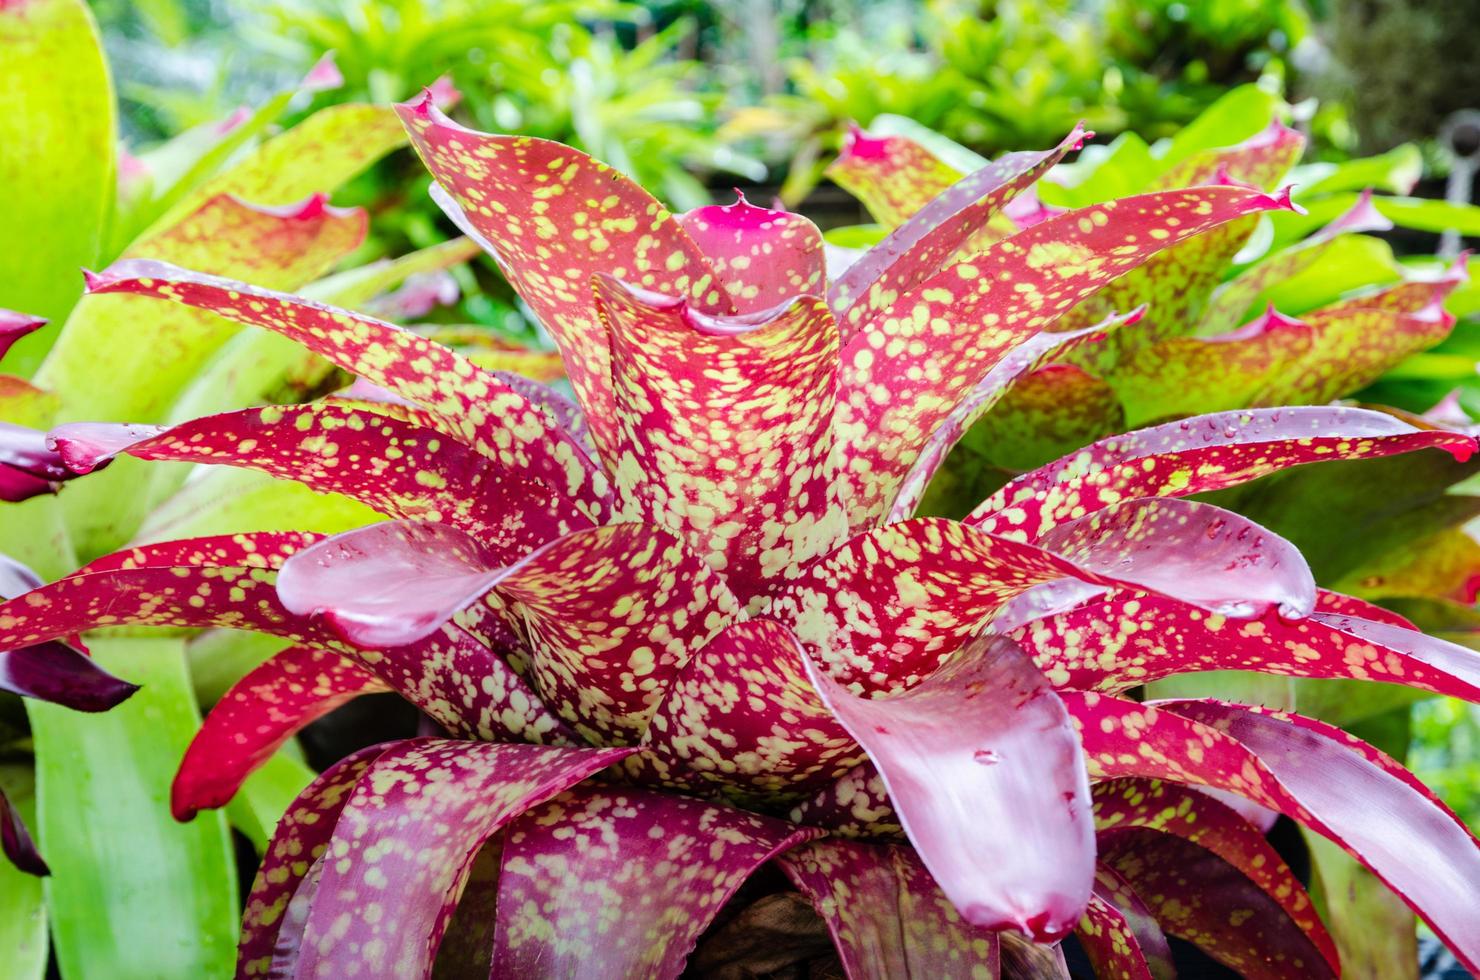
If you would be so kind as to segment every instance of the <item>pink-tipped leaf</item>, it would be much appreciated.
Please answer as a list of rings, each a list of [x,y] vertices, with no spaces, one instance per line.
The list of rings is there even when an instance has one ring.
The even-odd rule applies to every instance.
[[[763,312],[802,296],[822,296],[827,288],[822,234],[810,220],[792,212],[753,206],[739,193],[735,204],[700,207],[677,216],[680,224],[710,262],[739,314]]]

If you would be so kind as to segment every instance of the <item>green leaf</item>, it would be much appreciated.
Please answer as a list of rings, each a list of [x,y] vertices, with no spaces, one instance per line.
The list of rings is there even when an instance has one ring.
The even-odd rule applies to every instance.
[[[1175,135],[1160,163],[1163,172],[1198,152],[1212,148],[1232,146],[1260,132],[1274,120],[1283,103],[1279,97],[1254,84],[1248,84],[1230,90]]]
[[[0,860],[0,948],[3,965],[0,972],[7,980],[39,980],[45,975],[48,952],[47,918],[43,879],[21,872],[7,861]],[[34,783],[30,768],[24,765],[0,764],[0,788],[30,828],[35,829]]]
[[[1052,180],[1042,182],[1038,188],[1039,197],[1048,204],[1076,208],[1143,192],[1162,167],[1152,154],[1149,145],[1136,133],[1122,133],[1094,162],[1078,162],[1059,165]],[[1054,182],[1061,171],[1067,179],[1068,186]],[[1086,154],[1097,148],[1087,146]]]
[[[27,701],[36,748],[40,837],[52,870],[48,894],[57,957],[63,977],[156,980],[161,977],[229,977],[234,967],[237,923],[235,862],[224,816],[204,813],[188,824],[176,823],[169,814],[169,789],[175,768],[200,721],[185,667],[183,639],[170,637],[93,638],[92,653],[105,668],[144,685],[130,700],[108,713],[82,714],[43,702]]]
[[[214,466],[190,482],[151,513],[137,535],[136,541],[149,542],[209,535],[272,530],[305,530],[331,534],[384,520],[384,516],[339,494],[319,494],[295,482],[278,480],[250,470]]]
[[[0,250],[0,307],[50,318],[52,325],[19,342],[7,359],[7,369],[29,376],[38,364],[82,290],[79,267],[95,267],[99,258],[114,198],[114,105],[112,87],[95,25],[83,0],[25,0],[0,6],[0,185],[5,191],[6,246]]]
[[[1394,282],[1402,275],[1402,267],[1394,260],[1391,246],[1383,240],[1364,235],[1344,235],[1332,241],[1308,268],[1265,289],[1251,304],[1250,310],[1256,314],[1271,304],[1282,313],[1293,316],[1330,303],[1347,293],[1360,288]]]
[[[259,769],[250,776],[225,809],[226,816],[232,826],[248,837],[259,854],[264,852],[276,826],[289,805],[315,776],[313,770],[284,749],[275,754]]]
[[[1421,153],[1415,144],[1403,144],[1379,155],[1355,159],[1336,164],[1320,162],[1301,166],[1292,173],[1290,179],[1299,189],[1297,196],[1305,204],[1305,198],[1321,194],[1359,191],[1370,188],[1393,194],[1408,194],[1422,174],[1423,167]]]

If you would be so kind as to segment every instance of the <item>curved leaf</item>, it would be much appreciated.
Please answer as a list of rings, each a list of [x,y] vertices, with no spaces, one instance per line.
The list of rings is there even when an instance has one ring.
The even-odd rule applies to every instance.
[[[1094,889],[1084,918],[1076,930],[1076,937],[1092,964],[1097,980],[1172,980],[1176,975],[1166,938],[1150,912],[1125,879],[1108,867],[1099,864],[1096,871]]]
[[[827,167],[826,176],[860,200],[877,222],[888,228],[896,228],[963,177],[961,172],[938,158],[924,146],[908,137],[895,135],[872,136],[855,126],[850,128],[838,157]]]
[[[737,313],[744,314],[764,312],[800,296],[820,296],[827,290],[822,235],[811,221],[799,214],[750,205],[741,194],[734,205],[700,207],[677,216],[678,221],[713,266]]]

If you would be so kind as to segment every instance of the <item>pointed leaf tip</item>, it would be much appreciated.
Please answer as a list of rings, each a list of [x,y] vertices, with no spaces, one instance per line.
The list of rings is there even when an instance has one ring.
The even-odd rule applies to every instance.
[[[312,93],[333,90],[344,85],[345,79],[336,62],[334,51],[325,53],[311,68],[302,81],[301,87],[303,91]]]
[[[163,433],[167,428],[162,426],[119,423],[69,423],[53,429],[47,436],[47,447],[60,455],[64,465],[74,474],[85,475],[104,466],[120,453],[126,451],[130,446]]]

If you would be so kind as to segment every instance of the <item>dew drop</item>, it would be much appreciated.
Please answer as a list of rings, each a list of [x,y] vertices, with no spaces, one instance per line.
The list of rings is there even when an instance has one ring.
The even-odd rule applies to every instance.
[[[986,766],[990,766],[995,765],[1001,761],[1000,754],[993,750],[984,748],[975,750],[972,757],[976,763]]]

